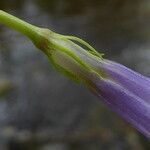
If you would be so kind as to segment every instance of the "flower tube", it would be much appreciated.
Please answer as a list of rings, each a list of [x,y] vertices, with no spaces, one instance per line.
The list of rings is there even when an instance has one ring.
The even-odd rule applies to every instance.
[[[98,96],[101,97],[102,101],[109,106],[112,110],[116,112],[125,119],[129,122],[138,130],[150,139],[150,79],[122,65],[112,61],[103,58],[103,54],[98,53],[96,50],[87,43],[81,39],[73,36],[68,36],[57,34],[50,30],[33,26],[3,11],[0,11],[0,22],[10,27],[15,29],[30,38],[37,48],[41,49],[48,57],[51,62],[58,70],[72,79],[77,82],[80,82],[87,86],[88,88]]]

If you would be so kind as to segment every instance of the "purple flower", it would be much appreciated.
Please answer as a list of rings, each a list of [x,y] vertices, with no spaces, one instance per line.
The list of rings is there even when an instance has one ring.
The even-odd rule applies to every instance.
[[[52,43],[53,51],[48,51],[46,53],[58,69],[67,71],[67,75],[71,76],[71,78],[81,81],[91,90],[97,95],[102,98],[103,102],[109,106],[112,110],[116,112],[129,122],[142,133],[150,139],[150,79],[141,75],[141,74],[135,72],[120,64],[102,58],[100,54],[99,54],[82,40],[74,38],[70,40],[67,36],[67,39],[54,39]],[[71,40],[76,40],[90,48],[90,51],[87,51],[75,43],[74,44]]]
[[[103,97],[103,101],[113,110],[119,114],[129,122],[135,127],[142,133],[150,139],[150,79],[139,74],[129,69],[124,66],[119,64],[102,58],[102,54],[100,54],[92,47],[84,41],[76,37],[70,36],[66,36],[55,33],[47,29],[37,27],[27,23],[1,10],[0,11],[0,22],[22,33],[30,38],[36,46],[44,52],[57,69],[75,81],[84,83],[87,87],[99,96]],[[80,46],[76,44],[80,42]],[[83,44],[84,48],[81,47]]]
[[[84,41],[78,38],[70,36],[66,36],[60,35],[50,31],[44,29],[41,33],[40,41],[38,38],[38,42],[35,42],[37,47],[41,49],[48,57],[52,64],[60,71],[75,81],[80,82],[84,84],[92,91],[97,95],[102,98],[103,102],[109,106],[112,110],[116,112],[125,119],[129,122],[138,130],[150,139],[150,79],[141,75],[122,65],[106,59],[102,58],[102,54],[100,54],[92,47]],[[77,42],[84,46],[84,48],[75,43]]]

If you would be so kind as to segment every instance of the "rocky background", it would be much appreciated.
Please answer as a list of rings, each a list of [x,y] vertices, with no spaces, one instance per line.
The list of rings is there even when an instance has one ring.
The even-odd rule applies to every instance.
[[[150,145],[149,141],[118,116],[109,109],[97,98],[81,85],[76,84],[59,74],[49,63],[46,57],[38,50],[37,50],[29,40],[18,33],[0,25],[0,150],[98,150],[102,149],[109,150],[146,150],[150,149]],[[0,8],[21,18],[35,25],[46,27],[63,34],[75,35],[89,42],[98,50],[104,53],[107,58],[121,63],[145,75],[150,77],[150,28],[150,0],[144,0],[78,0],[6,0],[4,1],[0,0]]]

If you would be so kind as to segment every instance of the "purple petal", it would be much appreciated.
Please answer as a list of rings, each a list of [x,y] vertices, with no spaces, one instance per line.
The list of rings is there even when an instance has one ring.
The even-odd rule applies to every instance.
[[[136,127],[136,128],[150,139],[150,105],[142,99],[137,96],[134,94],[129,90],[114,82],[110,80],[100,80],[100,81],[96,83],[99,96],[102,96],[105,103],[111,107],[112,109],[113,110],[119,114],[129,122]]]
[[[150,79],[146,77],[145,77],[138,73],[133,71],[130,69],[120,64],[110,61],[106,61],[100,66],[103,66],[103,69],[110,75],[110,79],[111,78],[120,84],[124,87],[131,91],[135,94],[149,103],[150,103]]]

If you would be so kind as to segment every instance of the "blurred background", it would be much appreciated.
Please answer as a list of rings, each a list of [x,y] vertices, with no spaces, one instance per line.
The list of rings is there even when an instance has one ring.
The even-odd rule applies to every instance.
[[[148,140],[117,115],[101,103],[99,99],[88,91],[85,87],[76,84],[59,74],[49,63],[45,55],[34,47],[32,43],[26,38],[20,34],[12,30],[0,25],[0,150],[146,150],[150,149],[150,144]],[[145,75],[150,77],[150,11],[150,1],[148,0],[66,0],[0,0],[0,8],[29,22],[36,25],[49,28],[59,33],[77,36],[89,42],[98,50],[104,53],[107,58],[121,63]]]

